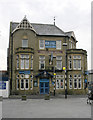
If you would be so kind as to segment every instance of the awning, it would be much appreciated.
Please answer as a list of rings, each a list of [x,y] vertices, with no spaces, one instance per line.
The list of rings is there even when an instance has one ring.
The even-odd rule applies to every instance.
[[[51,77],[52,78],[54,76],[49,73],[45,71],[44,71],[42,72],[41,72],[34,77],[42,77],[47,78]]]

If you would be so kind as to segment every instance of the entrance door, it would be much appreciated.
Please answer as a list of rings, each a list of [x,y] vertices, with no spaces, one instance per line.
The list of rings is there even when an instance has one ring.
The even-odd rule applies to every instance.
[[[40,94],[48,94],[49,92],[49,79],[40,79]]]

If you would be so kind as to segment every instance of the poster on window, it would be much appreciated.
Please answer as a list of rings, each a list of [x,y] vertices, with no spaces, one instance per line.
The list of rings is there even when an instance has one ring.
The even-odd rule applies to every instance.
[[[6,89],[6,81],[0,81],[0,89]]]
[[[56,41],[45,41],[45,48],[56,48]]]

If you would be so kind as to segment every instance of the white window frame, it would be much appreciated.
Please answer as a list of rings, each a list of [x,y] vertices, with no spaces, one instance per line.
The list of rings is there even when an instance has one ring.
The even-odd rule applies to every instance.
[[[61,50],[62,48],[62,41],[61,40],[57,40],[56,43],[56,48],[57,50]]]
[[[56,89],[57,89],[60,89],[60,84],[59,80],[61,79],[56,79]],[[59,83],[59,88],[58,87],[58,85]],[[58,83],[58,84],[57,84],[57,83]]]
[[[72,70],[72,60],[67,61],[69,62],[69,70]],[[71,64],[71,69],[70,67]]]
[[[56,56],[56,66],[58,70],[61,70],[62,68],[62,56]],[[59,61],[60,62],[60,66],[59,64],[60,67],[58,67]]]
[[[20,87],[20,82],[19,81],[21,80],[17,79],[16,80],[16,87],[18,91]],[[18,86],[19,86],[19,87],[18,88]]]
[[[44,49],[45,47],[45,40],[40,40],[39,41],[39,49]],[[42,43],[40,42],[42,41]],[[41,46],[42,46],[42,47],[41,48]]]
[[[77,78],[74,78],[73,83],[74,89],[77,89],[78,89],[78,83]],[[75,79],[76,81],[77,87],[75,88],[74,83]]]
[[[20,79],[20,90],[24,90],[24,80],[25,79]],[[23,89],[21,86],[21,81],[23,80]]]
[[[80,89],[81,89],[82,88],[81,79],[82,78],[78,78],[78,89]],[[80,81],[80,88],[79,88],[79,79]]]
[[[28,77],[29,80],[29,74],[25,74],[24,76],[27,80]]]
[[[75,58],[73,61],[73,67],[75,71],[77,68],[77,60]],[[75,62],[76,60],[76,64]]]
[[[62,70],[62,61],[57,60],[56,62],[56,66],[58,70]],[[60,64],[60,68],[59,65],[57,64]],[[61,63],[59,63],[59,62],[60,62]]]
[[[73,82],[72,75],[69,75],[69,89],[72,89],[73,87]],[[70,82],[72,85],[72,87],[70,87]]]
[[[33,68],[33,56],[31,54],[31,71]]]
[[[45,68],[45,57],[46,56],[43,55],[39,56],[39,68],[40,70],[44,70]],[[41,64],[44,64],[44,68],[41,68]]]
[[[21,60],[20,58],[21,65],[20,63],[20,69],[29,69],[29,54],[21,54],[20,56]]]
[[[46,61],[43,60],[39,61],[39,68],[40,70],[44,70],[45,68],[45,62]],[[44,68],[41,68],[41,64],[44,64]]]
[[[25,69],[29,69],[29,59],[25,59]]]
[[[33,87],[33,79],[31,79],[30,83],[32,87],[30,87],[32,91]]]
[[[24,78],[25,83],[24,81],[25,86],[24,84],[25,90],[29,90],[29,79],[25,79]],[[26,80],[28,81],[28,88],[26,88]]]
[[[64,89],[64,79],[58,79],[60,78],[57,79],[56,77],[56,89]],[[63,80],[63,88],[61,88],[61,80]],[[59,83],[59,88],[57,87],[58,85]],[[58,84],[57,85],[57,83],[58,83]]]
[[[17,71],[19,68],[19,55],[16,56],[16,60],[17,66],[16,64]]]
[[[22,42],[22,46],[23,48],[27,48],[28,46],[28,39],[23,39]],[[27,42],[25,46],[23,42],[26,41]]]
[[[69,89],[72,89],[73,87],[73,81],[71,77],[69,80]],[[70,84],[71,82],[72,86],[71,88]]]
[[[73,42],[71,40],[71,50],[73,47]]]
[[[77,69],[80,70],[81,70],[81,60],[78,59],[77,62],[78,60],[77,65],[78,66]],[[80,68],[79,65],[79,63],[80,64]],[[79,62],[80,60],[80,63]]]

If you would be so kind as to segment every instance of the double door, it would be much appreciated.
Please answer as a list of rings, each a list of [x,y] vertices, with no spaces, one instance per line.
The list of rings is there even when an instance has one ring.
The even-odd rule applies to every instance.
[[[49,79],[40,79],[40,94],[49,94]]]

